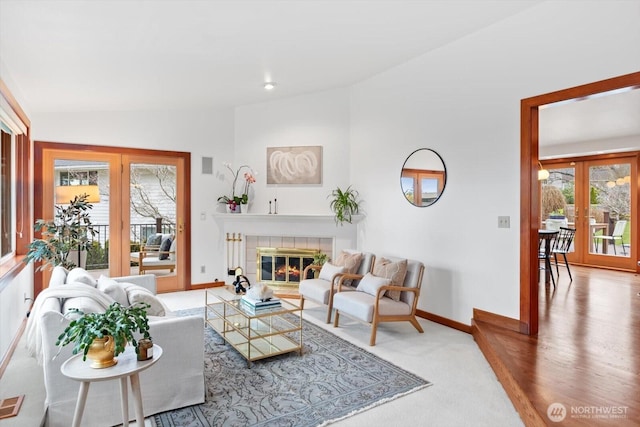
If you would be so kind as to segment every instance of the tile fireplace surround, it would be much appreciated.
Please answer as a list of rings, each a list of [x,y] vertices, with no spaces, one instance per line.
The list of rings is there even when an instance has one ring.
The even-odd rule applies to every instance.
[[[328,254],[333,259],[343,249],[357,248],[357,223],[362,219],[361,215],[355,218],[352,224],[341,226],[335,224],[333,215],[315,215],[301,214],[295,215],[273,214],[214,214],[214,218],[221,226],[221,238],[225,239],[227,234],[238,233],[242,234],[242,240],[235,249],[241,256],[240,264],[251,283],[255,283],[257,267],[257,247],[308,249],[315,249]],[[229,259],[227,253],[228,247],[225,243],[225,260]],[[225,276],[229,284],[234,278]]]

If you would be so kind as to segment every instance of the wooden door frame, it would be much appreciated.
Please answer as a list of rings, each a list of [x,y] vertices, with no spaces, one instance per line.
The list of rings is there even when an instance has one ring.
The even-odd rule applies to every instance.
[[[121,147],[103,146],[41,141],[34,141],[34,218],[44,218],[46,202],[44,198],[44,182],[45,178],[42,165],[44,152],[48,150],[71,150],[75,152],[95,153],[99,152],[119,154],[181,158],[184,162],[184,206],[185,210],[184,233],[184,247],[182,251],[186,260],[190,260],[191,246],[191,180],[190,153],[185,152],[127,148]],[[34,296],[37,296],[44,287],[46,276],[42,271],[34,273]],[[184,290],[191,290],[191,262],[185,262],[184,269]]]
[[[521,150],[520,167],[521,171],[520,204],[520,332],[529,335],[536,335],[538,331],[538,229],[540,220],[539,209],[540,197],[537,177],[539,152],[538,140],[539,136],[539,107],[547,104],[590,96],[596,94],[629,87],[640,87],[640,72],[633,73],[575,87],[545,94],[521,100]]]

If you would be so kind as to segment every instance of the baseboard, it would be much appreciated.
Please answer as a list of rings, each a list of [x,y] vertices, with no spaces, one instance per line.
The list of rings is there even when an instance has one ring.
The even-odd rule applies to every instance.
[[[548,425],[544,419],[538,412],[524,391],[517,382],[496,351],[485,335],[483,328],[489,328],[493,326],[485,324],[481,321],[472,319],[472,334],[478,346],[493,370],[520,416],[527,427],[543,427]]]
[[[213,282],[197,284],[192,284],[190,288],[192,290],[197,290],[210,288],[221,287],[226,285],[226,283],[222,281],[217,281]]]
[[[479,321],[500,327],[519,333],[521,332],[520,327],[520,321],[516,319],[511,318],[490,312],[474,308],[473,311],[473,320]]]
[[[471,333],[471,326],[428,312],[420,310],[416,310],[416,316],[435,322],[454,329],[459,330],[466,333]]]
[[[13,354],[24,331],[26,327],[27,318],[25,317],[19,327],[17,333],[16,333],[3,358],[0,363],[0,377],[1,379],[11,359]]]

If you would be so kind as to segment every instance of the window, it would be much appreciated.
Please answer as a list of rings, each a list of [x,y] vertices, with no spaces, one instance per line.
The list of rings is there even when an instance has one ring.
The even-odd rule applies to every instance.
[[[68,171],[64,171],[60,172],[59,186],[97,185],[98,185],[98,171],[96,170],[86,171],[88,170],[72,170]]]
[[[15,191],[12,184],[16,182],[13,175],[13,152],[14,140],[13,135],[7,126],[2,123],[0,146],[0,156],[1,160],[0,167],[0,259],[12,253],[15,247],[15,226],[14,219],[13,198]]]

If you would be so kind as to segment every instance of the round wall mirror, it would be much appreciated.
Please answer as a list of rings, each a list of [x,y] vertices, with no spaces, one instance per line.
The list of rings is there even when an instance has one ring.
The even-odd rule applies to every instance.
[[[429,206],[436,202],[440,197],[444,190],[446,182],[446,169],[443,161],[439,154],[430,149],[423,148],[415,151],[409,155],[405,161],[401,171],[401,189],[406,199],[415,206],[422,207]]]

